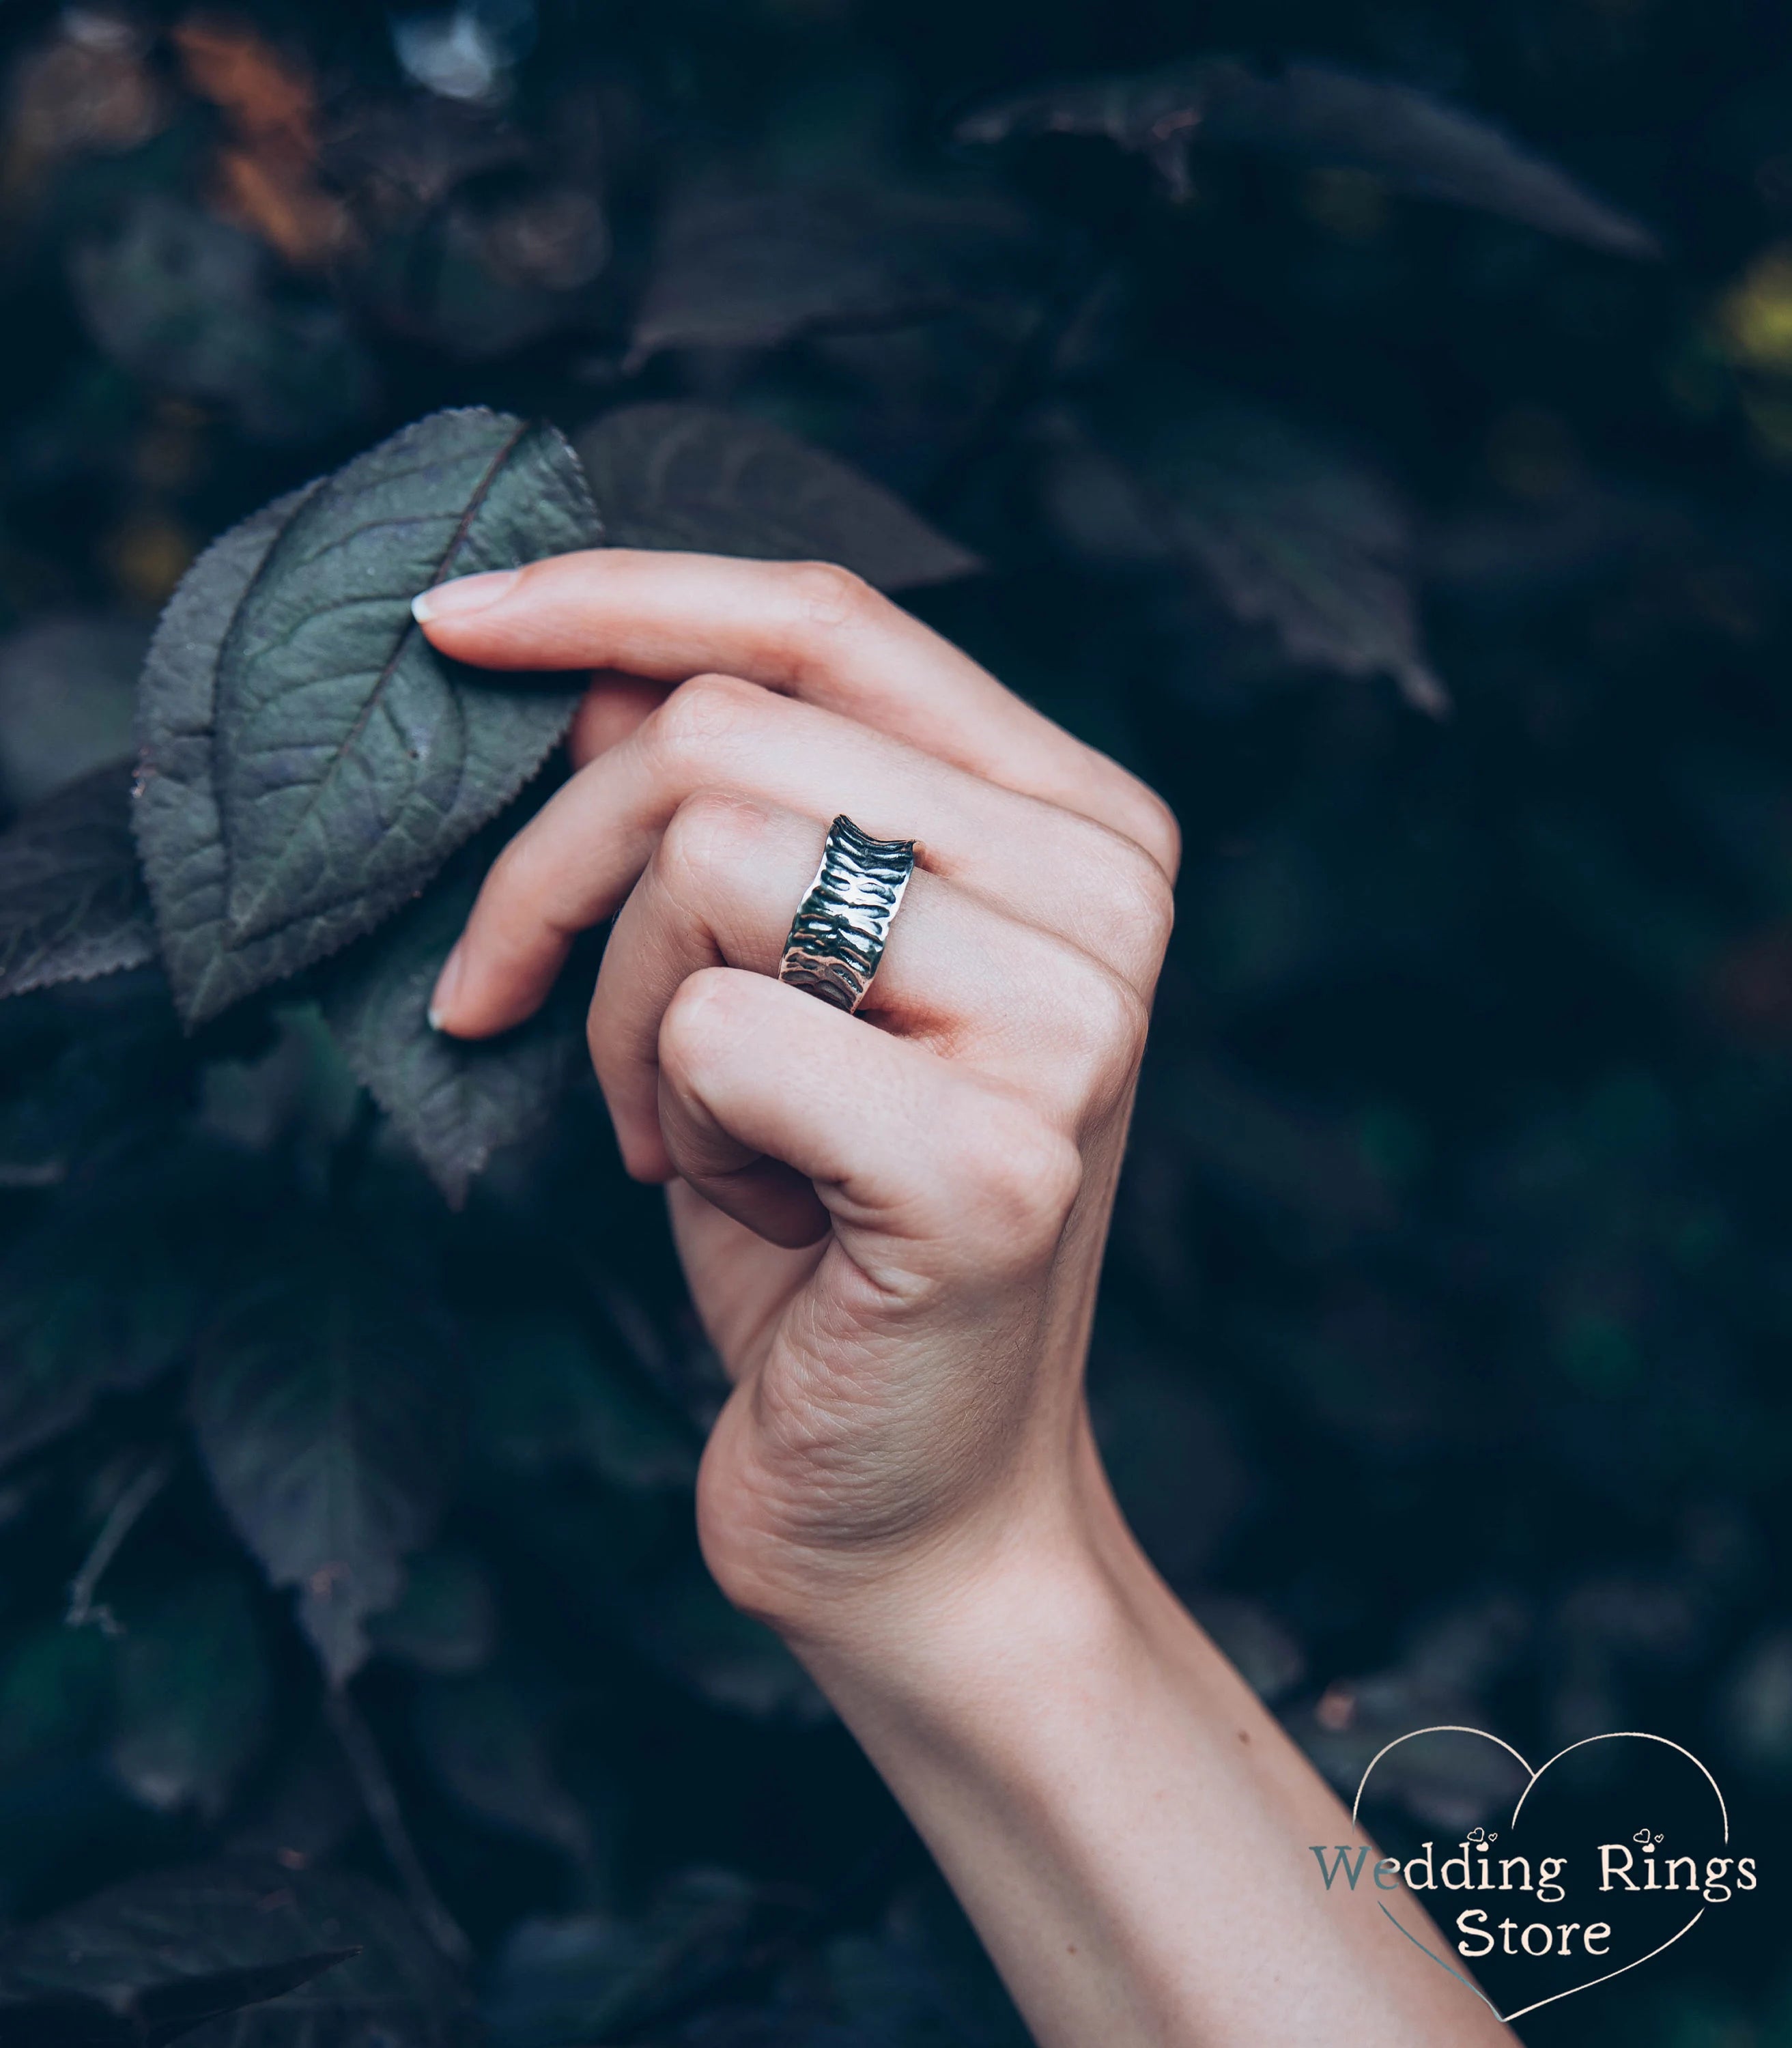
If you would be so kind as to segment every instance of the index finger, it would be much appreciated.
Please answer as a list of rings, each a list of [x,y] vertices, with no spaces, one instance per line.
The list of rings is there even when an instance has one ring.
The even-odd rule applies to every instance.
[[[607,669],[670,684],[704,673],[726,673],[838,712],[1006,787],[1079,813],[1126,835],[1173,875],[1177,858],[1177,830],[1167,806],[1135,778],[1026,704],[967,655],[847,571],[828,564],[771,562],[619,548],[576,553],[442,584],[417,599],[416,614],[432,645],[453,658],[495,669]]]

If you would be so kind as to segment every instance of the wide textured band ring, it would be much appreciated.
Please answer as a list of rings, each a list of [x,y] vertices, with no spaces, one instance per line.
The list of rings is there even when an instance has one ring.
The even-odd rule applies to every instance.
[[[916,841],[873,840],[842,814],[832,821],[818,871],[794,917],[782,959],[778,978],[840,1010],[852,1013],[863,1002],[881,961],[888,933],[915,866]]]

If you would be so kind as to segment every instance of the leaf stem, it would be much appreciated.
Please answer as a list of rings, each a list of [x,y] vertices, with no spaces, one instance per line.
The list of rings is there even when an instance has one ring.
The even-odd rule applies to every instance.
[[[110,1637],[123,1632],[110,1608],[94,1602],[98,1584],[138,1520],[153,1502],[172,1475],[172,1458],[164,1454],[151,1459],[123,1489],[107,1518],[92,1546],[68,1588],[69,1602],[64,1625],[76,1629],[93,1623]]]
[[[348,1763],[363,1805],[416,1918],[444,1955],[464,1969],[471,1963],[473,1951],[469,1938],[436,1893],[411,1840],[385,1762],[370,1730],[345,1689],[327,1685],[324,1695],[324,1712]]]

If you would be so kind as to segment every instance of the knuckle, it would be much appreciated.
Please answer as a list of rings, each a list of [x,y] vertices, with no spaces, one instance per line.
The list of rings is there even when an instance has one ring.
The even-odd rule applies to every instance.
[[[742,723],[760,710],[768,694],[751,683],[720,675],[703,674],[681,683],[649,717],[643,731],[648,745],[660,754],[677,762],[704,758],[740,730]]]
[[[740,873],[741,863],[762,845],[774,819],[766,807],[753,800],[725,790],[704,789],[692,793],[681,801],[668,823],[654,858],[659,882],[681,902],[705,902],[713,899],[718,887]]]
[[[966,1244],[979,1263],[1022,1268],[1035,1265],[1056,1247],[1082,1186],[1083,1164],[1080,1150],[1070,1139],[1030,1108],[998,1100],[967,1134],[958,1175],[966,1207]]]
[[[1150,1021],[1150,1005],[1137,989],[1121,976],[1084,956],[1079,964],[1083,971],[1067,989],[1061,1014],[1070,1021],[1076,1034],[1075,1057],[1088,1105],[1100,1112],[1111,1107],[1114,1096],[1130,1086],[1142,1057]]]
[[[493,906],[506,913],[514,913],[516,906],[526,904],[540,894],[539,882],[546,879],[541,871],[539,836],[526,829],[509,841],[494,859],[481,886],[480,903],[488,915],[493,914]]]
[[[535,599],[543,593],[544,587],[549,590],[564,572],[566,564],[576,562],[582,568],[596,557],[594,551],[587,550],[572,555],[542,558],[522,564],[515,572],[515,580],[505,595],[513,603]]]
[[[1119,840],[1114,850],[1107,884],[1116,927],[1154,961],[1160,956],[1168,941],[1174,916],[1174,889],[1168,873],[1155,859],[1129,840]]]
[[[1127,832],[1145,851],[1163,876],[1172,880],[1179,870],[1181,851],[1181,832],[1179,821],[1168,802],[1143,782],[1133,778],[1128,793],[1131,811],[1127,820]]]
[[[840,564],[821,561],[805,561],[789,564],[785,572],[788,588],[798,615],[805,625],[829,629],[851,624],[881,601],[868,584],[857,574]]]

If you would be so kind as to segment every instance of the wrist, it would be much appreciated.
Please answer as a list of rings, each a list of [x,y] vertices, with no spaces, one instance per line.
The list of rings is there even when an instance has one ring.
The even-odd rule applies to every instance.
[[[987,1694],[998,1664],[1013,1674],[1066,1660],[1107,1659],[1147,1648],[1167,1610],[1185,1622],[1119,1515],[1084,1422],[1063,1469],[990,1495],[975,1514],[894,1549],[805,1557],[796,1569],[757,1571],[752,1587],[724,1584],[732,1598],[773,1627],[844,1711],[847,1693],[921,1713],[971,1688]]]

